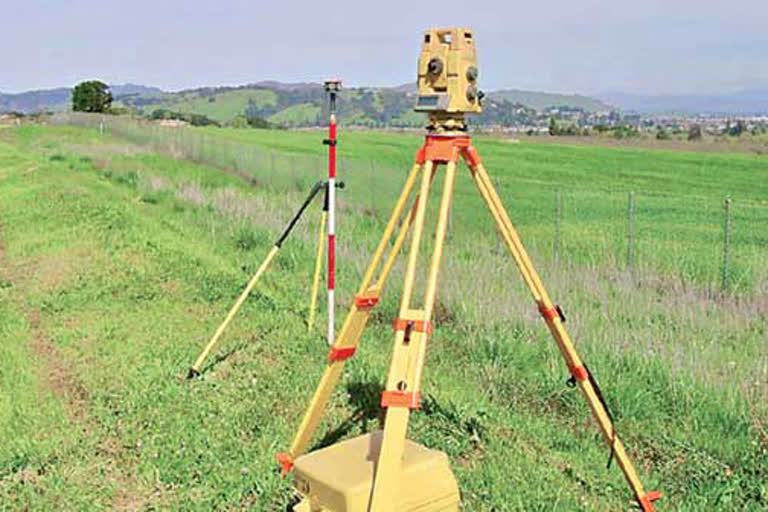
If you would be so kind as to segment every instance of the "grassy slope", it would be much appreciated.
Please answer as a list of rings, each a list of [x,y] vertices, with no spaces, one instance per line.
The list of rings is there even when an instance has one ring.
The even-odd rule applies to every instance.
[[[612,107],[601,101],[594,98],[576,94],[572,95],[567,94],[547,93],[511,89],[509,90],[492,91],[489,96],[504,99],[514,103],[520,103],[524,105],[538,110],[542,110],[548,107],[566,106],[577,107],[591,112],[612,110]]]
[[[284,109],[268,118],[269,121],[277,124],[284,123],[301,123],[314,122],[316,119],[321,107],[309,103],[304,103],[291,106]]]
[[[276,99],[275,92],[267,90],[236,90],[216,95],[213,103],[206,97],[201,97],[195,94],[188,94],[184,96],[173,96],[170,101],[158,104],[146,105],[141,108],[148,113],[158,108],[162,108],[185,113],[194,113],[201,114],[220,122],[230,122],[239,115],[244,115],[250,99],[259,105],[273,105]]]
[[[87,130],[22,128],[0,146],[4,256],[0,307],[3,323],[0,394],[15,407],[0,410],[0,435],[11,440],[0,447],[0,499],[15,509],[153,508],[276,510],[287,501],[287,485],[274,474],[273,453],[286,445],[323,366],[323,340],[303,329],[306,284],[312,261],[312,231],[304,225],[238,318],[204,378],[191,384],[183,379],[186,368],[248,278],[299,197],[246,188],[238,179],[203,167],[150,154]],[[478,240],[481,257],[459,244],[445,271],[455,277],[474,273],[475,286],[446,284],[425,378],[427,397],[424,411],[413,416],[411,437],[450,454],[461,483],[466,510],[618,510],[627,508],[627,491],[618,470],[604,471],[606,453],[577,394],[563,387],[564,371],[524,296],[516,285],[499,299],[487,297],[504,283],[495,273],[512,271],[507,260],[492,251],[493,238]],[[554,295],[568,295],[573,327],[619,418],[619,425],[648,485],[670,493],[667,510],[737,509],[758,510],[768,505],[768,449],[760,413],[747,409],[743,395],[721,371],[725,363],[734,376],[763,357],[764,321],[715,303],[687,304],[686,291],[599,273],[598,269],[578,268],[572,273],[552,273]],[[384,303],[334,399],[325,431],[356,415],[338,434],[348,437],[375,425],[377,393],[385,372],[391,336],[387,326],[396,306],[392,295]],[[366,216],[343,215],[347,234],[342,256],[355,268],[343,267],[341,296],[346,298],[381,225]],[[378,138],[382,158],[390,159],[385,141],[400,145],[399,139]],[[304,134],[291,135],[292,143],[306,150]],[[353,233],[365,241],[361,247],[350,245]]]

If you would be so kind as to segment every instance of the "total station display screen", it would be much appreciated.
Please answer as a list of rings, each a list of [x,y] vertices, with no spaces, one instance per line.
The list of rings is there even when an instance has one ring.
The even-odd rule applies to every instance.
[[[417,106],[422,107],[438,107],[439,96],[420,96],[417,102]]]

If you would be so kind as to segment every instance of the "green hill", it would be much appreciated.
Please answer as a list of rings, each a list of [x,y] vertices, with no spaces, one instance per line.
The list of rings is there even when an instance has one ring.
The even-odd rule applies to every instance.
[[[301,103],[286,108],[270,116],[267,121],[278,124],[301,124],[314,122],[318,117],[322,109],[317,105],[310,103]]]
[[[503,99],[513,103],[518,103],[537,110],[542,110],[550,107],[567,106],[576,108],[580,108],[588,112],[609,111],[615,108],[597,99],[586,96],[575,94],[571,95],[512,89],[490,92],[489,97],[495,99]]]
[[[157,88],[130,84],[111,86],[116,106],[126,107],[142,116],[164,113],[203,116],[220,124],[231,124],[238,118],[261,118],[275,124],[288,127],[321,125],[327,120],[327,99],[322,85],[317,83],[284,83],[273,81],[263,81],[258,83],[234,87],[205,87],[174,92],[165,92]],[[353,87],[342,90],[339,101],[339,115],[342,123],[372,127],[391,126],[419,126],[423,124],[423,116],[412,112],[416,94],[415,84],[410,83],[395,87]],[[591,97],[516,90],[504,90],[488,93],[485,102],[485,112],[472,122],[479,125],[500,125],[527,124],[535,117],[536,113],[549,107],[568,107],[589,112],[612,110],[609,105]],[[16,94],[0,94],[0,111],[17,111],[29,113],[44,110],[64,111],[69,109],[71,92],[68,87],[47,91],[33,91]]]
[[[315,126],[324,123],[327,118],[327,98],[322,85],[310,83],[288,84],[277,82],[262,82],[239,87],[202,88],[171,93],[136,95],[121,98],[122,105],[132,108],[140,115],[149,115],[158,110],[204,115],[222,124],[232,123],[239,116],[263,118],[275,124],[289,127],[300,126]],[[415,87],[410,84],[392,88],[355,87],[342,90],[339,97],[339,116],[342,123],[372,127],[391,126],[422,126],[423,116],[412,112],[416,94]],[[566,106],[588,112],[611,110],[610,106],[587,96],[553,94],[529,91],[508,90],[488,93],[485,103],[485,112],[473,121],[480,125],[497,125],[526,124],[534,118],[537,112],[549,107]]]

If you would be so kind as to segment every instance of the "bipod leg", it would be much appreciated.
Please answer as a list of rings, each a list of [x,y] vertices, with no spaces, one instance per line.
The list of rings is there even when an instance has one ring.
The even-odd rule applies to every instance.
[[[654,510],[653,502],[661,497],[661,493],[645,491],[632,462],[615,431],[613,422],[596,386],[596,382],[582,361],[564,326],[564,318],[560,309],[553,304],[518,235],[491,181],[474,148],[469,148],[464,155],[478,189],[493,217],[507,245],[520,272],[553,336],[573,378],[578,384],[603,435],[635,496],[636,500],[644,512],[650,512]]]
[[[328,191],[326,186],[325,199],[321,213],[317,241],[317,248],[315,266],[313,277],[313,282],[310,299],[310,306],[307,324],[308,331],[311,331],[313,326],[317,308],[317,301],[319,290],[324,251],[325,229],[327,220],[328,204]]]
[[[223,333],[255,286],[259,279],[269,266],[271,262],[280,249],[283,243],[295,226],[308,206],[325,185],[322,181],[315,184],[299,209],[281,235],[275,243],[258,269],[226,316],[224,320],[218,327],[206,346],[200,354],[188,372],[188,378],[193,378],[199,376],[203,362],[214,347]]]
[[[342,374],[347,359],[354,355],[360,335],[368,320],[371,310],[378,302],[384,279],[393,265],[393,261],[405,238],[405,233],[410,225],[412,214],[404,221],[393,247],[384,265],[384,269],[378,281],[372,285],[373,278],[381,262],[384,253],[391,240],[419,174],[423,169],[422,163],[417,161],[412,168],[394,208],[375,252],[363,277],[361,285],[345,319],[337,340],[329,352],[328,363],[293,440],[289,451],[278,453],[276,457],[281,466],[283,475],[287,474],[292,469],[294,460],[305,453],[310,440],[316,430],[329,399]]]
[[[447,163],[433,249],[427,281],[423,310],[412,309],[411,303],[424,224],[428,191],[431,182],[424,175],[414,224],[413,239],[408,259],[399,316],[394,323],[395,333],[392,360],[385,389],[381,398],[381,406],[386,409],[382,441],[374,478],[370,512],[394,512],[398,501],[400,476],[410,411],[419,407],[422,370],[424,364],[428,337],[431,330],[431,317],[433,311],[453,189],[458,153],[455,149],[453,158]],[[436,166],[436,162],[428,161],[427,166]]]

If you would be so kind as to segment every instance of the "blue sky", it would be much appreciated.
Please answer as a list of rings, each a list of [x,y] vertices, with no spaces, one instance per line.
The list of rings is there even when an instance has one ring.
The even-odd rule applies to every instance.
[[[713,93],[768,87],[768,0],[733,0],[725,3],[706,0],[598,0],[521,2],[494,0],[389,1],[379,2],[340,0],[306,2],[243,0],[198,1],[138,0],[126,2],[82,0],[6,2],[0,8],[0,91],[7,92],[72,85],[83,79],[98,78],[111,83],[140,83],[170,90],[207,85],[235,85],[268,79],[287,81],[320,81],[327,76],[340,76],[349,85],[397,85],[413,80],[422,29],[432,26],[468,26],[474,28],[478,45],[482,86],[486,89],[519,88],[586,94],[610,91],[637,93]]]

